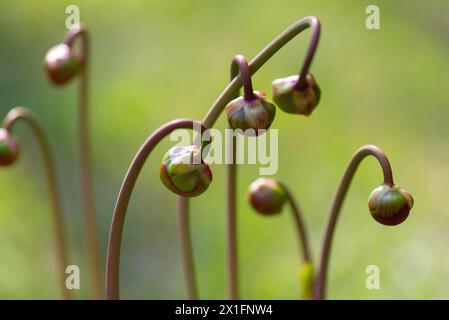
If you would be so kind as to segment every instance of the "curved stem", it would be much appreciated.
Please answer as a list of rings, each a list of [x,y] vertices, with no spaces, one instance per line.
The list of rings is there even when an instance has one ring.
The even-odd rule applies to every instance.
[[[178,212],[179,226],[182,254],[184,275],[185,283],[187,291],[187,296],[189,300],[197,300],[197,292],[195,272],[193,258],[191,239],[190,224],[189,199],[186,197],[178,197]]]
[[[294,196],[286,185],[278,181],[278,184],[282,186],[285,191],[287,195],[287,199],[290,205],[292,214],[295,224],[297,231],[299,246],[302,252],[304,262],[312,263],[310,246],[309,245],[307,233],[305,224],[302,218],[302,214],[300,208],[295,200]]]
[[[387,157],[381,149],[373,145],[365,145],[358,149],[351,159],[341,180],[330,210],[329,218],[324,240],[322,248],[319,272],[315,283],[314,298],[317,299],[324,299],[325,297],[326,279],[331,246],[334,233],[338,217],[340,213],[342,205],[353,177],[359,165],[364,158],[368,156],[374,156],[378,161],[382,169],[384,177],[384,183],[391,186],[394,185],[393,177],[391,167]]]
[[[241,77],[244,90],[244,96],[245,100],[251,100],[255,99],[255,97],[252,84],[251,76],[248,63],[244,56],[242,55],[236,55],[233,60],[233,62],[231,68],[231,82],[234,77],[232,74],[235,70],[235,66],[237,66],[240,72]]]
[[[312,35],[312,40],[306,55],[305,64],[303,72],[307,73],[314,54],[319,37],[319,22],[317,18],[312,16],[308,16],[298,21],[285,30],[262,50],[249,63],[250,74],[253,75],[277,52],[286,44],[297,35],[311,26],[314,31]],[[203,122],[206,127],[212,127],[227,104],[236,94],[242,85],[242,80],[240,75],[234,78],[227,86],[214,103],[209,110],[204,119]]]
[[[81,26],[70,29],[64,41],[67,45],[71,47],[78,36],[80,38],[82,47],[83,67],[80,74],[78,96],[78,141],[80,168],[80,177],[82,201],[84,217],[88,257],[89,257],[90,268],[92,291],[92,297],[95,299],[101,299],[103,295],[101,283],[100,258],[99,241],[97,233],[98,228],[97,223],[97,216],[95,207],[91,161],[89,139],[88,96],[88,78],[89,38],[86,30]]]
[[[57,269],[59,280],[62,299],[71,299],[71,294],[65,284],[66,277],[65,270],[67,266],[67,255],[63,224],[63,217],[60,197],[55,169],[53,159],[51,155],[50,148],[45,135],[35,118],[34,114],[30,111],[21,107],[15,107],[6,116],[3,123],[3,128],[10,132],[12,127],[17,121],[22,120],[30,127],[37,141],[43,157],[52,208],[51,218],[53,222],[55,250],[56,250]]]
[[[136,182],[146,160],[150,154],[159,142],[176,129],[186,128],[184,129],[193,128],[199,124],[201,125],[202,130],[206,130],[205,126],[198,122],[190,119],[182,119],[169,122],[159,128],[151,134],[139,149],[128,169],[120,190],[115,207],[109,234],[107,254],[106,279],[106,295],[107,299],[119,299],[119,278],[120,254],[122,235],[126,214],[130,198]]]
[[[302,89],[307,86],[306,82],[306,78],[318,44],[320,35],[320,29],[321,29],[319,21],[316,17],[307,17],[306,24],[307,22],[311,29],[311,38],[303,64],[301,69],[299,73],[299,78],[296,86],[298,89]]]

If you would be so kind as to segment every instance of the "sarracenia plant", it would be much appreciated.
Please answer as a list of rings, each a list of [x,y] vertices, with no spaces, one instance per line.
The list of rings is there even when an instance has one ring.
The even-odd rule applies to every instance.
[[[13,135],[11,131],[17,122],[23,122],[27,124],[31,130],[42,154],[52,209],[51,214],[53,225],[54,243],[56,256],[58,279],[60,285],[61,295],[63,299],[70,299],[71,295],[65,284],[65,277],[66,279],[65,269],[67,265],[67,258],[66,241],[64,236],[63,217],[55,166],[48,141],[42,129],[33,113],[29,110],[22,107],[18,107],[11,109],[4,119],[0,131],[0,166],[8,166],[13,164],[18,158],[20,150],[17,140]]]
[[[274,100],[282,110],[291,113],[308,115],[319,102],[320,91],[313,77],[308,71],[318,44],[320,33],[320,23],[316,17],[310,16],[299,20],[280,34],[249,62],[240,54],[233,59],[231,67],[231,81],[213,104],[202,121],[183,119],[171,121],[161,126],[148,137],[136,154],[127,171],[116,202],[109,235],[106,271],[106,298],[111,299],[119,299],[120,252],[123,229],[129,201],[136,182],[146,160],[158,143],[176,129],[198,127],[202,131],[212,128],[222,112],[226,111],[231,128],[240,130],[246,135],[260,135],[270,126],[274,118],[276,110],[273,104],[267,100],[265,94],[253,90],[251,78],[271,57],[298,34],[310,27],[312,31],[311,37],[304,61],[298,75],[274,81],[272,85]],[[164,185],[179,196],[178,215],[180,219],[181,243],[184,271],[188,298],[193,299],[197,298],[192,250],[189,227],[189,198],[197,196],[206,190],[212,179],[210,168],[202,160],[185,164],[184,160],[203,156],[198,145],[183,147],[175,147],[168,151],[161,164],[160,173]],[[239,299],[236,220],[236,192],[237,168],[234,161],[228,165],[227,180],[227,250],[228,254],[227,265],[229,280],[229,299]],[[235,141],[225,149],[235,158]],[[244,96],[236,98],[242,85],[244,90]]]
[[[81,193],[84,217],[84,222],[86,245],[90,267],[92,297],[99,300],[103,295],[101,282],[99,241],[97,233],[97,221],[93,189],[92,171],[90,158],[88,104],[88,82],[89,42],[88,34],[84,27],[80,26],[75,26],[70,29],[63,42],[53,47],[47,52],[44,62],[48,78],[54,85],[60,86],[64,85],[77,76],[79,77],[78,100],[78,141],[80,172]],[[74,44],[78,37],[81,42],[81,49],[78,51]]]
[[[333,200],[321,252],[321,258],[318,271],[315,277],[310,255],[305,227],[292,194],[285,185],[276,180],[260,178],[251,184],[247,197],[248,201],[257,212],[266,215],[272,215],[280,212],[285,202],[289,201],[292,207],[304,256],[304,263],[300,270],[300,278],[303,290],[302,298],[307,299],[324,299],[326,295],[326,280],[332,241],[341,208],[353,177],[362,160],[368,156],[374,156],[379,163],[383,172],[383,183],[378,187],[374,189],[369,198],[368,205],[372,217],[378,222],[384,225],[391,226],[400,224],[407,218],[414,203],[413,197],[405,190],[395,185],[391,167],[387,157],[381,149],[372,145],[365,145],[358,149],[349,163],[339,185],[337,192]]]

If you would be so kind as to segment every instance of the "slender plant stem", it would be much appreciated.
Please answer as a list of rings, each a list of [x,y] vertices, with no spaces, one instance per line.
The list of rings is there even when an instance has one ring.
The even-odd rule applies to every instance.
[[[292,214],[295,224],[297,231],[298,241],[300,249],[301,249],[304,262],[312,263],[311,252],[309,244],[308,237],[305,224],[302,217],[302,213],[299,206],[296,201],[293,195],[289,189],[286,185],[278,181],[278,182],[282,187],[285,191],[287,195],[287,199],[290,205]]]
[[[238,140],[237,140],[233,134],[231,146],[227,140],[226,152],[232,152],[232,162],[227,165],[227,202],[226,206],[227,216],[226,220],[227,230],[227,259],[228,281],[229,299],[234,300],[239,299],[239,288],[238,265],[237,231],[237,206],[236,202],[237,184],[237,177],[236,154]],[[243,70],[243,83],[249,79],[249,85],[247,82],[245,88],[250,87],[251,92],[253,91],[247,62],[243,56],[236,56],[232,61],[230,71],[230,75],[231,81],[239,74],[239,70]],[[238,89],[233,98],[235,98],[240,94]]]
[[[321,29],[320,24],[318,19],[314,17],[307,17],[310,28],[312,33],[311,38],[304,61],[301,68],[299,74],[299,78],[296,86],[299,90],[307,86],[306,77],[316,50],[318,45],[320,34]]]
[[[227,208],[226,206],[227,214],[227,247],[228,255],[227,259],[228,267],[228,279],[229,297],[231,300],[235,300],[239,299],[238,255],[237,240],[237,219],[236,196],[237,167],[235,163],[236,155],[236,146],[237,140],[233,135],[232,140],[232,146],[227,146],[227,152],[232,152],[232,163],[227,165]]]
[[[86,236],[87,248],[90,266],[92,298],[96,299],[100,299],[104,296],[101,284],[100,257],[97,218],[94,196],[89,139],[90,134],[89,131],[88,100],[88,80],[89,46],[89,38],[87,32],[82,26],[78,28],[72,28],[67,35],[64,42],[71,47],[76,37],[80,37],[83,56],[83,67],[80,74],[78,94],[78,144],[79,152],[81,192]]]
[[[56,253],[57,266],[61,295],[63,299],[71,299],[71,294],[65,284],[66,277],[65,270],[67,266],[67,256],[66,243],[64,235],[62,208],[55,168],[49,145],[46,137],[43,131],[39,125],[34,115],[31,111],[21,107],[15,107],[6,116],[3,123],[3,128],[9,131],[11,130],[13,125],[20,120],[23,120],[31,129],[37,141],[39,147],[41,151],[44,163],[46,175],[52,208],[51,218],[53,222],[54,234],[54,241]]]
[[[252,84],[251,76],[248,63],[244,56],[242,55],[236,55],[233,60],[233,62],[231,68],[231,82],[234,77],[235,77],[234,73],[235,67],[233,66],[238,66],[238,68],[240,72],[243,85],[244,92],[244,96],[245,100],[251,100],[255,99],[255,97]]]
[[[298,34],[310,27],[313,29],[312,36],[306,55],[305,62],[301,72],[307,73],[314,55],[316,48],[313,44],[318,42],[320,33],[319,31],[320,25],[318,19],[313,16],[308,16],[298,21],[285,30],[263,49],[249,63],[250,74],[253,75],[278,51]],[[235,96],[242,85],[242,80],[240,75],[234,78],[227,86],[210,108],[203,121],[203,124],[210,129],[214,124],[227,104]]]
[[[126,174],[119,193],[115,207],[109,234],[108,248],[107,253],[106,278],[106,299],[119,299],[119,283],[120,255],[122,235],[127,210],[130,198],[136,182],[146,160],[158,143],[162,140],[174,130],[183,128],[185,129],[192,128],[196,125],[200,124],[203,131],[207,130],[203,125],[196,121],[188,119],[180,119],[166,123],[153,132],[142,145],[136,154]]]
[[[393,177],[391,167],[387,157],[381,149],[373,145],[365,145],[358,149],[351,159],[341,180],[336,194],[333,200],[330,211],[328,223],[322,248],[319,272],[315,281],[314,295],[314,299],[325,299],[326,279],[329,259],[332,241],[336,225],[341,209],[344,200],[349,188],[352,179],[355,174],[358,167],[363,159],[368,156],[374,156],[378,161],[384,174],[384,183],[391,186],[394,185]]]
[[[195,272],[193,257],[191,240],[190,223],[189,198],[185,197],[178,197],[178,215],[180,236],[182,253],[184,276],[188,299],[193,300],[198,299]]]

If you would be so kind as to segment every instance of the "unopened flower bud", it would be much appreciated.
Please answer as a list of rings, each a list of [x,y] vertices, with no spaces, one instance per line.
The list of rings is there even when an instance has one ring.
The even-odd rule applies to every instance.
[[[310,114],[318,104],[321,96],[321,91],[314,78],[311,74],[307,74],[305,80],[306,84],[304,88],[299,88],[298,85],[299,76],[296,75],[274,80],[272,84],[273,101],[283,110],[288,113],[297,114],[310,115]]]
[[[409,192],[397,186],[391,186],[384,184],[374,189],[370,196],[368,205],[372,216],[375,220],[382,224],[391,226],[399,224],[403,222],[408,217],[409,213],[413,206],[414,202],[413,198]]]
[[[19,146],[15,138],[4,128],[0,128],[0,166],[6,166],[10,165],[15,162],[19,155]]]
[[[256,211],[262,214],[267,215],[271,215],[276,214],[281,212],[284,204],[287,198],[287,195],[284,189],[275,179],[259,178],[250,185],[249,190],[247,196],[247,200]]]
[[[207,163],[203,162],[201,155],[201,149],[194,145],[188,146],[176,146],[172,148],[164,155],[160,168],[160,177],[164,185],[173,192],[179,195],[187,197],[194,197],[199,195],[206,191],[212,180],[212,173]]]
[[[45,67],[48,77],[54,84],[59,85],[65,84],[78,74],[81,69],[83,64],[81,56],[74,51],[71,47],[64,43],[62,43],[51,48],[47,53],[44,61]]]
[[[266,130],[269,128],[275,117],[276,109],[275,105],[267,100],[265,93],[258,91],[254,91],[255,98],[248,100],[242,96],[235,99],[228,104],[225,109],[230,126],[234,129],[240,129],[243,131],[250,129],[254,130],[254,134],[258,136],[258,130],[262,129]],[[248,135],[254,135],[250,131]]]

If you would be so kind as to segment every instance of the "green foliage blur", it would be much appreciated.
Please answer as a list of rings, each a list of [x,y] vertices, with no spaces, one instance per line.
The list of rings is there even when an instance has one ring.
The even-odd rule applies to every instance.
[[[0,0],[0,118],[13,106],[27,106],[38,114],[53,147],[63,196],[66,227],[70,249],[70,263],[81,267],[81,289],[76,294],[76,298],[89,298],[89,282],[80,208],[77,150],[76,80],[66,87],[52,88],[44,75],[42,62],[47,49],[62,41],[65,34],[66,6],[75,4],[81,8],[81,20],[91,33],[92,47],[90,70],[91,133],[103,263],[114,204],[123,176],[138,147],[155,128],[171,119],[185,117],[201,119],[228,82],[230,60],[239,53],[251,58],[280,32],[305,15],[316,15],[322,21],[322,37],[311,70],[322,90],[321,103],[310,117],[294,116],[278,111],[272,127],[279,129],[279,168],[277,177],[291,187],[304,211],[314,253],[317,262],[331,201],[342,173],[353,152],[361,145],[369,143],[379,145],[390,158],[397,183],[411,192],[415,199],[415,206],[406,222],[398,227],[380,226],[370,216],[366,202],[370,192],[382,182],[381,170],[372,158],[364,162],[356,177],[346,200],[333,244],[327,296],[333,299],[449,299],[449,260],[446,247],[449,242],[449,210],[446,202],[449,195],[449,96],[447,88],[449,81],[449,2],[441,0],[426,1],[307,1],[303,0],[189,1],[136,0],[120,1]],[[59,295],[54,259],[48,197],[41,158],[28,128],[18,124],[16,132],[22,147],[21,159],[11,168],[0,168],[0,298],[57,299]],[[121,294],[123,298],[154,299],[185,298],[182,274],[174,195],[163,186],[158,177],[158,165],[163,154],[172,144],[166,140],[155,150],[137,184],[128,212],[122,250]],[[238,228],[242,299],[296,299],[300,297],[299,272],[301,258],[290,213],[268,218],[257,215],[244,200],[246,189],[258,176],[258,165],[239,166],[238,190],[239,200]],[[227,299],[227,273],[225,267],[225,165],[213,165],[214,180],[207,193],[192,201],[193,246],[201,298]],[[271,80],[296,73],[302,62],[310,32],[306,31],[282,50],[253,78],[254,88],[270,93]],[[380,7],[381,30],[368,30],[365,26],[365,9],[371,3]],[[368,265],[380,266],[381,290],[368,290],[365,286]],[[223,115],[217,124],[218,129],[226,127]]]

